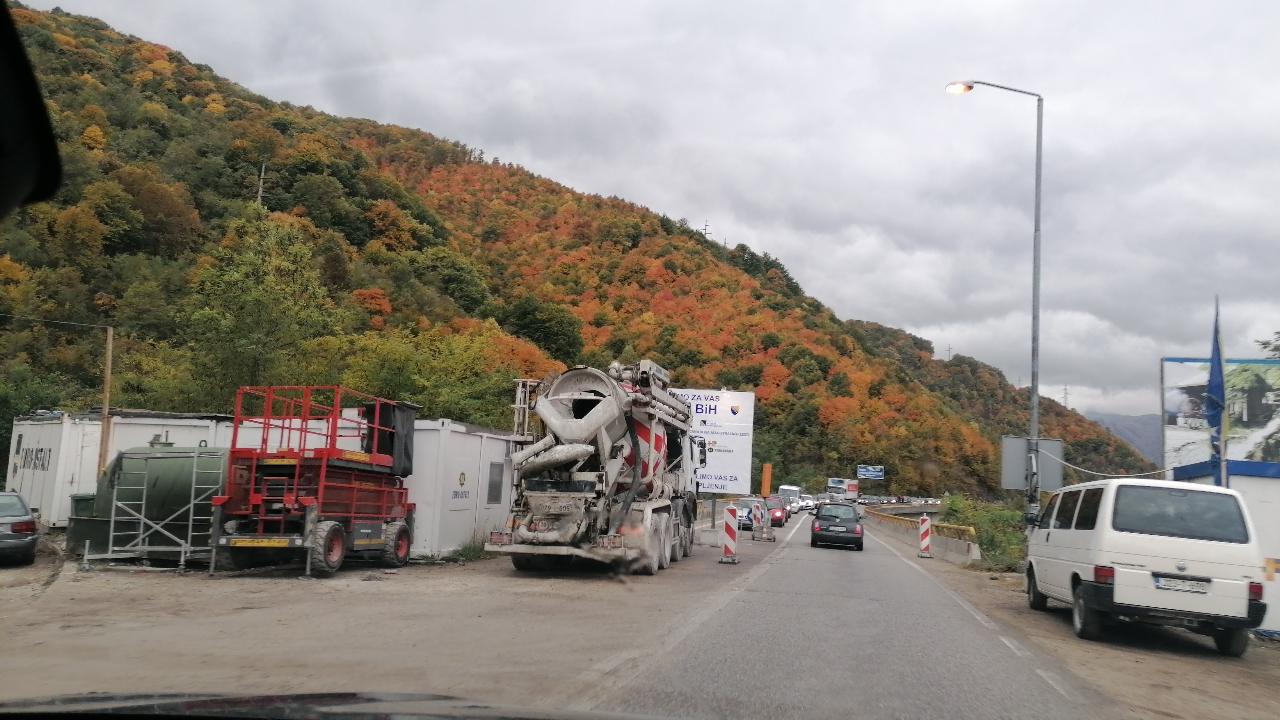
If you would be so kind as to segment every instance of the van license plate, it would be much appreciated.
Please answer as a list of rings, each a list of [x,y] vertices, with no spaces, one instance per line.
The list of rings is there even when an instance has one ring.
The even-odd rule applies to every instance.
[[[1155,585],[1157,589],[1206,594],[1208,590],[1209,583],[1201,581],[1181,579],[1182,578],[1155,577]]]

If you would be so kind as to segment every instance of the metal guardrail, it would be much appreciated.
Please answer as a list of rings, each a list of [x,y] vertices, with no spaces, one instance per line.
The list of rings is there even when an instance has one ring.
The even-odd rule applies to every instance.
[[[939,523],[932,523],[931,528],[935,534],[969,542],[977,542],[977,536],[976,529],[970,526],[964,526]],[[918,519],[903,517],[865,508],[864,514],[869,515],[879,521],[905,528],[918,528]]]

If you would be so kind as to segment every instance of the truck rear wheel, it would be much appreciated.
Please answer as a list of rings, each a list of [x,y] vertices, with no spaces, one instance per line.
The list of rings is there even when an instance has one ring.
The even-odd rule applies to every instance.
[[[402,521],[394,521],[384,525],[384,541],[381,560],[382,565],[386,567],[402,567],[408,563],[411,543],[411,535],[408,525]]]
[[[646,542],[641,556],[634,561],[633,573],[641,575],[655,575],[659,569],[659,554],[662,548],[658,536],[658,523],[655,519],[646,537]]]
[[[671,558],[673,553],[671,531],[671,516],[664,514],[656,517],[655,528],[658,538],[658,563],[659,569],[667,569],[671,563]]]
[[[668,517],[668,536],[670,560],[668,564],[673,564],[679,561],[682,555],[682,550],[684,546],[684,537],[683,528],[680,522],[680,518],[674,514]]]
[[[341,524],[333,521],[323,521],[316,524],[311,536],[309,546],[311,573],[317,577],[332,577],[342,565],[346,552],[345,533]]]

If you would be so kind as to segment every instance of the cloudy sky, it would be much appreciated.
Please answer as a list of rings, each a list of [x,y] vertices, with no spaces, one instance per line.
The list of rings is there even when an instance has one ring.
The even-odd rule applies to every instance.
[[[101,18],[125,32],[165,44],[264,95],[333,112],[426,129],[588,192],[624,197],[699,227],[708,222],[712,237],[778,255],[806,289],[841,315],[905,328],[934,341],[938,356],[960,352],[997,365],[1015,382],[1029,383],[1030,287],[1035,101],[989,88],[958,97],[942,93],[948,80],[973,78],[1034,90],[1045,96],[1042,394],[1060,398],[1065,385],[1075,408],[1140,413],[1158,411],[1158,357],[1208,354],[1214,293],[1222,296],[1224,338],[1229,356],[1257,356],[1255,341],[1280,329],[1280,219],[1273,208],[1280,188],[1280,88],[1273,69],[1280,67],[1280,4],[1234,2],[1226,13],[1212,3],[834,2],[308,2],[27,0]]]

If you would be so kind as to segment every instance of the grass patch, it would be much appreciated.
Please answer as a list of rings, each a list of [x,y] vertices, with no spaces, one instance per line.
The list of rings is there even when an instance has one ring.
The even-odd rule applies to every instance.
[[[944,523],[970,526],[975,528],[983,559],[982,569],[994,571],[1017,571],[1019,564],[1026,559],[1026,540],[1022,510],[1010,504],[984,502],[957,495],[950,495],[944,501],[940,521]]]
[[[488,559],[496,556],[496,554],[485,551],[483,542],[473,542],[459,548],[459,549],[444,559],[447,561],[460,562],[468,562]]]

